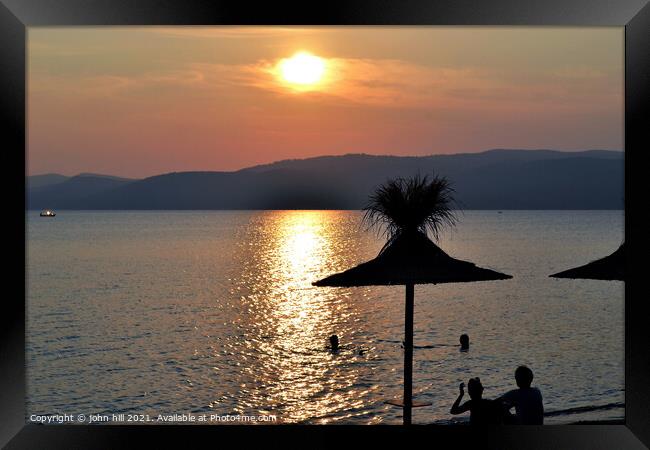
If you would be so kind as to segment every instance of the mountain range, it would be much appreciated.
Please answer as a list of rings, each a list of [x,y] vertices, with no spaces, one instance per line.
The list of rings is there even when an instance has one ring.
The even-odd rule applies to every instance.
[[[624,153],[619,151],[593,150],[570,152],[547,150],[496,150],[477,153],[424,156],[379,156],[363,154],[352,154],[280,161],[231,172],[175,172],[139,179],[131,179],[95,174],[81,174],[69,177],[53,173],[26,177],[28,209],[129,210],[252,209],[359,209],[363,207],[373,189],[387,179],[400,176],[437,174],[447,177],[456,191],[456,197],[463,209],[622,209],[624,204]]]

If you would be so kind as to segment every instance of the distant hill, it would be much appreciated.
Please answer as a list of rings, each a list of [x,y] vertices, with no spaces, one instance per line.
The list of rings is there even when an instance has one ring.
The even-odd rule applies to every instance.
[[[90,174],[82,174],[72,177],[64,177],[64,180],[59,182],[34,186],[31,179],[35,177],[28,177],[27,185],[28,187],[27,196],[28,208],[33,209],[55,208],[64,209],[76,209],[74,205],[82,205],[88,199],[94,195],[114,189],[127,184],[133,181],[128,179],[110,176]]]
[[[561,152],[549,150],[493,150],[481,153],[411,157],[354,154],[282,161],[248,168],[233,172],[188,172],[164,174],[140,180],[129,180],[92,176],[77,176],[57,184],[28,190],[28,206],[32,209],[52,208],[57,209],[361,209],[365,204],[369,194],[376,186],[392,177],[435,173],[449,177],[457,193],[457,197],[464,209],[622,209],[624,193],[624,156],[622,152],[595,150],[579,152]]]
[[[58,174],[43,174],[39,175],[27,177],[27,188],[30,189],[53,185],[65,181],[70,177]]]
[[[123,181],[127,182],[129,181],[133,181],[133,179],[126,178],[115,176],[102,174],[90,173],[80,173],[77,177],[95,178],[102,179],[106,179],[118,181]]]

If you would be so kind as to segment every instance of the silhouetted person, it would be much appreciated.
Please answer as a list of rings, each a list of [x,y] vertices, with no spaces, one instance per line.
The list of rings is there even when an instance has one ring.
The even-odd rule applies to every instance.
[[[462,334],[460,337],[460,343],[461,347],[460,349],[461,351],[465,351],[469,350],[469,336],[466,334]]]
[[[462,405],[459,405],[464,395],[465,382],[459,385],[459,395],[451,408],[450,413],[454,415],[461,414],[469,410],[470,412],[470,424],[474,425],[495,424],[502,424],[502,413],[499,404],[492,400],[482,398],[483,391],[484,389],[478,377],[469,380],[467,386],[470,399]]]
[[[498,398],[497,400],[503,403],[508,410],[513,407],[516,409],[516,423],[527,425],[542,425],[544,413],[542,397],[540,390],[535,387],[530,387],[533,380],[533,374],[532,370],[525,366],[519,366],[515,372],[515,378],[518,389],[510,391]]]
[[[337,335],[333,335],[329,337],[330,345],[330,349],[333,353],[338,351],[339,349],[339,339]]]

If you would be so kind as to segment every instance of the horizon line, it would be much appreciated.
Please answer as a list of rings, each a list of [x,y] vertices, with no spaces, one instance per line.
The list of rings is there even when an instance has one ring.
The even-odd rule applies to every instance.
[[[138,177],[134,177],[93,172],[89,171],[68,175],[57,172],[46,172],[35,174],[26,174],[25,178],[50,175],[61,176],[72,178],[82,176],[110,177],[134,180],[141,180],[153,177],[178,173],[234,173],[257,167],[269,166],[275,164],[294,161],[300,161],[324,158],[331,158],[351,156],[383,157],[392,158],[426,158],[440,156],[450,156],[473,155],[481,154],[498,151],[515,151],[536,152],[545,151],[549,152],[568,153],[605,152],[620,153],[624,153],[625,149],[604,149],[598,148],[578,150],[564,150],[545,148],[533,148],[529,149],[519,148],[494,148],[490,149],[473,151],[463,151],[456,153],[437,153],[421,155],[407,155],[360,153],[328,154],[299,158],[286,158],[242,167],[237,169],[229,170],[220,170],[216,169],[208,170],[196,170],[170,171]]]

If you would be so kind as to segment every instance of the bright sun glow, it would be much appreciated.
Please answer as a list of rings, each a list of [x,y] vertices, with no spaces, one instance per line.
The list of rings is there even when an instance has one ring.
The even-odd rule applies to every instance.
[[[298,52],[290,58],[284,59],[280,62],[279,67],[280,73],[282,77],[286,82],[302,86],[308,86],[317,84],[323,77],[325,70],[325,60],[306,52]]]

